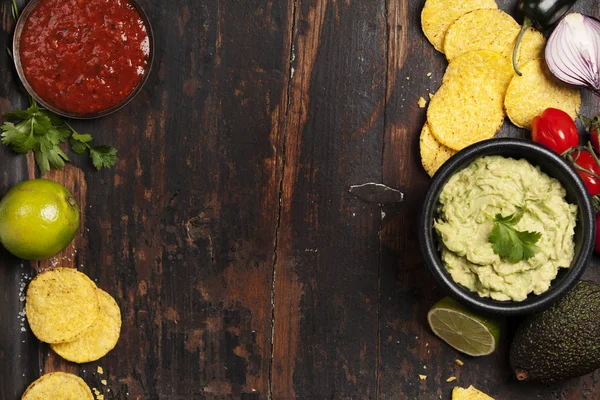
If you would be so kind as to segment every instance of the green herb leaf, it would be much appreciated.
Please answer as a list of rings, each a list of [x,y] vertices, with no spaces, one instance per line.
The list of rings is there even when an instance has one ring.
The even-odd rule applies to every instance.
[[[68,157],[60,148],[56,146],[49,150],[46,155],[50,164],[51,168],[55,169],[59,169],[65,166],[65,162],[70,161]]]
[[[64,121],[57,115],[47,110],[42,108],[38,108],[38,114],[43,116],[49,119],[52,124],[58,127],[59,126],[65,126],[65,128],[68,132],[68,130],[65,125],[66,125],[65,121]],[[38,107],[33,98],[29,99],[33,102],[31,103],[37,107]]]
[[[97,170],[101,170],[103,168],[108,168],[114,166],[118,160],[117,153],[117,149],[113,148],[113,147],[101,145],[102,146],[90,146],[90,155],[94,166]]]
[[[6,119],[15,120],[25,120],[30,118],[35,115],[39,110],[40,109],[36,106],[31,106],[31,107],[25,110],[16,109],[13,113],[5,113],[4,115]]]
[[[88,134],[80,134],[74,130],[72,130],[72,134],[70,139],[71,149],[76,153],[81,155],[85,153],[89,147],[88,143],[92,140],[92,136]]]
[[[91,140],[92,142],[92,136],[88,134],[80,134],[73,130],[71,138],[74,140],[84,143],[89,143]]]
[[[516,263],[522,260],[526,260],[534,256],[539,249],[536,245],[537,241],[541,238],[541,233],[537,232],[523,231],[518,231],[514,226],[523,218],[523,210],[517,212],[505,217],[499,214],[495,216],[493,228],[488,238],[489,242],[493,244],[492,249],[497,254],[503,259],[512,263]]]
[[[50,170],[50,165],[48,159],[45,152],[41,151],[41,149],[39,149],[39,145],[37,145],[38,149],[34,151],[34,155],[36,163],[39,169],[41,174],[43,175]]]
[[[33,133],[32,122],[28,120],[20,122],[16,125],[10,122],[6,122],[0,127],[2,131],[1,138],[3,144],[11,147],[16,153],[25,154],[32,150],[35,144],[35,139]]]
[[[33,151],[35,156],[36,163],[43,176],[49,169],[58,169],[64,167],[65,163],[70,161],[68,157],[59,146],[68,141],[75,153],[82,154],[89,150],[92,162],[97,169],[113,166],[116,162],[116,156],[117,150],[108,146],[90,146],[89,143],[94,139],[88,134],[80,134],[58,116],[47,110],[38,107],[36,102],[32,100],[31,105],[28,109],[5,114],[6,119],[19,122],[6,122],[0,126],[2,143],[10,147],[13,151],[23,154]]]
[[[88,145],[87,144],[72,138],[71,137],[70,142],[71,148],[75,153],[80,155],[84,154],[87,150],[88,149]]]

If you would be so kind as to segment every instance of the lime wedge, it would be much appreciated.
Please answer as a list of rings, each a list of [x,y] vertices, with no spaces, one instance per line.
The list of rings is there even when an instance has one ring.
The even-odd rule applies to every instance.
[[[470,311],[460,304],[449,297],[445,297],[434,305],[428,313],[428,322],[433,332],[452,347],[461,352],[471,356],[481,356],[488,355],[494,352],[498,346],[500,329],[498,322],[489,319],[475,314]]]

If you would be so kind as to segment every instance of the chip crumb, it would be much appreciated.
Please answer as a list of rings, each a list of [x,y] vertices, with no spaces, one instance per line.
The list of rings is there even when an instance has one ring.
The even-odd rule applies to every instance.
[[[422,97],[420,97],[418,101],[418,106],[421,108],[425,108],[425,107],[427,103],[427,101]]]
[[[427,366],[425,365],[424,364],[423,369],[427,369]]]
[[[408,76],[407,75],[406,80],[410,80],[410,76]]]
[[[428,93],[430,99],[432,99],[434,96],[434,94],[430,93]]]
[[[431,77],[432,76],[432,72],[428,72],[427,75],[427,77]]]
[[[100,366],[98,366],[97,369],[97,373],[99,374],[103,374],[104,372],[102,367]]]
[[[101,382],[105,387],[107,384],[107,380],[101,380]]]
[[[455,362],[457,365],[462,366],[464,365],[464,362],[459,359],[456,359]]]
[[[457,378],[454,376],[450,377],[445,381],[447,382],[451,382],[456,380]]]
[[[430,346],[429,345],[428,341],[427,343],[426,341],[426,347]]]
[[[104,400],[104,396],[98,389],[94,388],[92,388],[92,389],[94,393],[94,397],[95,395],[96,400]]]
[[[422,375],[420,374],[419,376],[420,380],[426,380],[427,378],[427,376],[426,375]]]

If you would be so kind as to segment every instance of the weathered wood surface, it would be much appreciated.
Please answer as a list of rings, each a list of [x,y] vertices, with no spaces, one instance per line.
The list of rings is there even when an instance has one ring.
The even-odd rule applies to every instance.
[[[461,356],[435,338],[426,327],[425,313],[442,295],[421,259],[414,230],[429,179],[419,164],[418,135],[426,115],[416,102],[438,88],[446,63],[420,33],[420,11],[425,0],[387,0],[173,1],[141,0],[154,26],[157,58],[146,88],[132,103],[115,114],[95,121],[74,121],[75,127],[119,148],[120,161],[114,169],[95,173],[85,158],[75,157],[76,165],[47,175],[72,189],[83,207],[82,227],[71,248],[51,262],[23,263],[0,250],[0,399],[17,400],[27,385],[43,372],[62,370],[79,373],[108,399],[448,399],[453,385],[475,385],[498,399],[600,399],[600,373],[554,386],[521,385],[511,378],[505,361],[509,336],[517,321],[507,320],[502,347],[494,356],[476,359]],[[32,336],[21,318],[23,286],[37,270],[54,264],[80,268],[119,301],[123,316],[122,336],[115,350],[98,362],[79,366],[62,361]],[[379,181],[405,192],[405,203],[382,206],[363,202],[347,192],[350,185]],[[0,195],[16,183],[36,175],[31,160],[0,148]],[[24,106],[26,100],[7,55],[1,51],[0,112]],[[8,44],[12,30],[8,1],[3,1],[1,42]],[[576,10],[600,15],[596,0],[579,0]],[[583,113],[600,112],[599,101],[585,93]],[[522,136],[526,133],[506,122],[500,136]],[[503,10],[514,11],[515,0],[499,1]],[[587,269],[586,278],[600,280],[596,267]],[[466,363],[461,368],[453,362],[458,357]]]

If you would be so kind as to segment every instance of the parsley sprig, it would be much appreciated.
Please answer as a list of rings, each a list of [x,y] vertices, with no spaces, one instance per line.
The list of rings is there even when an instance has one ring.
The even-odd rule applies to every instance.
[[[51,169],[61,169],[70,159],[60,146],[68,141],[73,151],[78,154],[83,154],[88,150],[94,167],[98,170],[114,166],[117,161],[117,149],[103,145],[93,146],[89,144],[93,138],[88,134],[80,134],[65,121],[55,114],[38,106],[35,100],[31,100],[31,106],[25,110],[18,109],[14,112],[4,114],[6,121],[0,126],[2,143],[18,153],[23,154],[33,151],[36,163],[42,175]]]
[[[500,214],[497,214],[494,219],[494,225],[488,239],[492,244],[493,251],[503,259],[512,263],[516,263],[522,260],[526,260],[534,256],[539,249],[536,244],[541,237],[541,233],[528,231],[519,231],[514,227],[522,218],[524,214],[523,210],[519,210],[515,213],[504,217]]]

